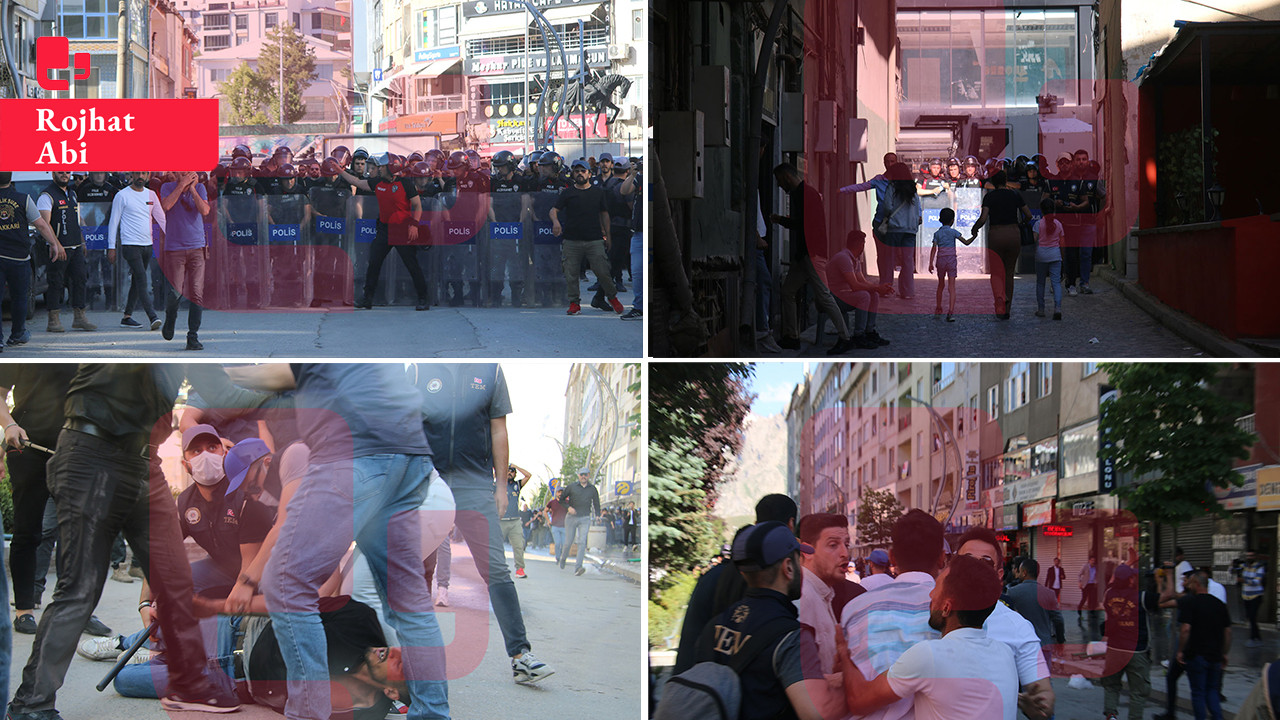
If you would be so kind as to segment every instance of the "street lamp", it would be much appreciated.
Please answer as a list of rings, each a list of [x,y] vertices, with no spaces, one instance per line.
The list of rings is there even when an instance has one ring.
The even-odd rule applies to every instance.
[[[1175,199],[1180,212],[1183,223],[1187,222],[1188,202],[1188,198],[1185,192],[1180,191],[1176,194]]]
[[[1225,190],[1220,184],[1216,183],[1211,187],[1207,191],[1209,199],[1214,211],[1212,221],[1219,221],[1222,219],[1221,214],[1221,209],[1225,201]]]

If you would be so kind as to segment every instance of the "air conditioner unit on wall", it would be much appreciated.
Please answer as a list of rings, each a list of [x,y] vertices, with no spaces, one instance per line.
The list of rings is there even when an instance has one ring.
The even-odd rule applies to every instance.
[[[609,44],[607,53],[609,60],[626,61],[630,61],[631,46],[628,44]]]

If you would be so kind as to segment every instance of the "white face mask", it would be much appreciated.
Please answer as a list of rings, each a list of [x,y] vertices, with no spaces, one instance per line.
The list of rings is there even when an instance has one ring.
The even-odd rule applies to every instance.
[[[196,483],[205,486],[216,485],[223,478],[223,457],[210,451],[205,451],[189,461],[192,476]]]

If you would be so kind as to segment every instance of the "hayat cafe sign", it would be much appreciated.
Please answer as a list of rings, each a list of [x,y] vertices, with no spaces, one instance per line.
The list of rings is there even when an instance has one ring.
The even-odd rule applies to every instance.
[[[462,6],[464,17],[477,17],[526,11],[526,4],[518,0],[474,0],[470,2],[464,2]],[[545,11],[550,9],[583,5],[599,5],[602,0],[531,0],[531,4],[539,11]]]
[[[464,62],[464,74],[471,76],[512,74],[525,72],[525,54],[491,56],[469,57]],[[606,67],[610,65],[606,46],[586,49],[586,59],[588,67]],[[539,51],[528,54],[529,71],[533,73],[543,73],[548,71],[546,51]],[[560,52],[552,50],[551,55],[551,72],[561,72],[564,68]],[[565,54],[571,72],[578,70],[579,53],[576,51]]]

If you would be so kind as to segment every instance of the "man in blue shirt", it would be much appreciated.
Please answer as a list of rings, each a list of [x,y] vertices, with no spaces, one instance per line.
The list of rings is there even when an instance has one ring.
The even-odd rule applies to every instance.
[[[204,227],[204,218],[210,210],[204,185],[199,182],[195,172],[187,172],[180,175],[177,181],[163,184],[159,193],[162,208],[166,214],[166,230],[164,248],[161,259],[163,272],[169,284],[162,335],[166,341],[173,338],[180,299],[184,295],[189,300],[187,350],[196,351],[204,349],[197,336],[201,324],[205,265],[208,255],[208,248]]]

